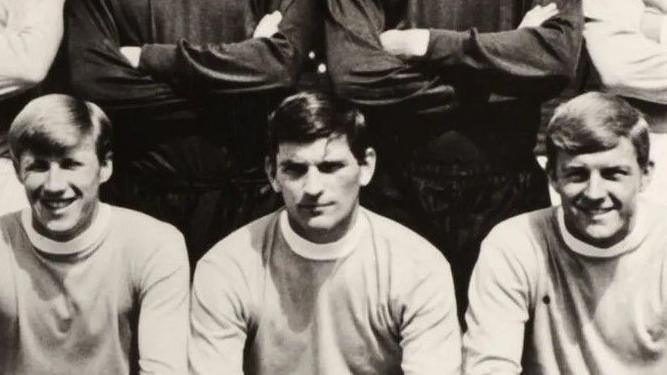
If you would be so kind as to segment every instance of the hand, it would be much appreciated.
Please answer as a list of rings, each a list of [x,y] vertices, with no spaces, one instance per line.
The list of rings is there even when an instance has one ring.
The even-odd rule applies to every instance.
[[[259,38],[264,37],[269,38],[278,32],[278,26],[282,19],[282,15],[278,10],[273,12],[262,17],[254,31],[253,38]]]
[[[524,17],[518,27],[518,29],[522,28],[533,27],[538,27],[542,25],[545,21],[554,16],[558,13],[558,9],[556,3],[549,3],[548,5],[544,6],[537,5],[526,13]]]
[[[134,68],[138,68],[140,60],[141,52],[141,47],[128,46],[124,46],[120,48],[121,54],[129,61],[130,65]]]
[[[403,57],[417,57],[424,56],[427,52],[430,35],[429,31],[426,29],[416,29],[398,30],[394,29],[392,30],[388,30],[380,34],[380,42],[383,48],[392,55]]]

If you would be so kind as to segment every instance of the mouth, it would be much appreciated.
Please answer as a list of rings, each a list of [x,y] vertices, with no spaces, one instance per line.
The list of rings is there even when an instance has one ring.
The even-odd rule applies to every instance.
[[[299,208],[303,209],[304,210],[316,210],[325,208],[334,205],[332,204],[334,203],[331,202],[327,203],[305,203],[299,204]]]
[[[587,216],[591,217],[595,217],[602,216],[611,212],[615,210],[615,207],[599,207],[591,208],[577,207],[578,210],[583,213]]]
[[[49,199],[41,199],[40,201],[41,205],[48,209],[52,211],[57,211],[62,210],[66,208],[72,204],[76,199],[75,197],[71,198],[67,198]]]

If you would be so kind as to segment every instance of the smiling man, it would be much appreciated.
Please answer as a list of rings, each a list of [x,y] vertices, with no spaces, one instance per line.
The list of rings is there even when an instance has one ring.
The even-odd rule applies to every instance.
[[[465,374],[520,374],[550,374],[667,374],[667,293],[667,209],[640,201],[637,196],[649,183],[652,167],[649,157],[649,130],[646,121],[625,101],[611,95],[593,92],[579,96],[558,108],[547,130],[548,170],[551,182],[561,197],[562,206],[536,211],[515,217],[498,225],[483,242],[480,258],[475,268],[469,292],[470,303],[466,316],[469,329],[464,338]]]
[[[99,186],[111,177],[111,124],[100,108],[93,104],[64,95],[53,94],[33,100],[19,113],[9,129],[10,149],[19,180],[25,188],[31,208],[0,217],[0,374],[183,374],[187,372],[188,292],[189,269],[183,237],[175,228],[139,213],[101,203],[98,198]]]
[[[376,153],[369,145],[363,116],[348,105],[322,94],[302,93],[286,99],[270,117],[269,152],[266,167],[272,187],[282,194],[286,207],[247,225],[221,241],[198,262],[193,285],[190,351],[191,373],[196,374],[459,374],[461,357],[459,329],[449,264],[431,244],[404,227],[359,206],[359,189],[370,182],[375,166]]]

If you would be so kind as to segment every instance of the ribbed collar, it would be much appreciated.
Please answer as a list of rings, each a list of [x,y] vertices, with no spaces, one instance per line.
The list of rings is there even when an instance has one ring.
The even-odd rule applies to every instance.
[[[22,225],[32,245],[40,251],[48,254],[57,255],[72,255],[86,250],[98,243],[108,230],[111,218],[111,209],[109,205],[103,203],[99,203],[98,211],[89,228],[71,240],[63,242],[53,240],[38,233],[34,228],[32,224],[32,212],[30,206],[21,212],[21,219]]]
[[[559,230],[567,246],[574,252],[588,257],[601,258],[608,258],[615,257],[619,255],[636,249],[641,242],[647,235],[647,231],[646,220],[644,216],[645,210],[638,202],[635,222],[633,227],[628,235],[618,243],[608,248],[603,248],[592,245],[578,239],[571,234],[567,229],[564,219],[564,211],[562,206],[558,207],[557,212],[557,218]]]
[[[346,234],[341,238],[334,242],[322,244],[312,242],[302,237],[293,230],[288,219],[287,211],[283,210],[280,214],[279,225],[282,234],[290,249],[297,254],[307,259],[321,261],[333,260],[343,258],[352,252],[358,244],[362,235],[366,230],[368,226],[367,220],[363,214],[360,208],[354,223]]]

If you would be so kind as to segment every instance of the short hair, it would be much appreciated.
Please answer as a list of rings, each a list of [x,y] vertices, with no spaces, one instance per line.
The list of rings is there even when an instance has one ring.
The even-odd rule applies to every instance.
[[[278,150],[279,144],[287,142],[304,143],[312,142],[318,139],[345,135],[352,153],[361,165],[365,162],[365,153],[370,144],[364,116],[359,110],[349,103],[341,99],[328,94],[317,92],[301,92],[288,97],[282,101],[274,112],[269,115],[268,126],[268,149],[270,161],[275,164],[275,160]]]
[[[588,92],[574,98],[558,107],[548,125],[546,135],[547,170],[551,173],[555,172],[557,151],[563,151],[573,154],[581,154],[599,152],[611,149],[617,146],[621,138],[628,138],[634,146],[638,163],[643,170],[649,166],[649,153],[650,149],[648,125],[640,113],[624,100],[614,95],[598,92]]]
[[[28,103],[15,118],[10,127],[8,135],[10,151],[14,158],[18,159],[26,149],[45,154],[57,154],[65,152],[68,148],[77,145],[83,137],[92,136],[95,141],[95,152],[101,164],[108,158],[112,148],[112,132],[110,120],[100,107],[94,103],[62,94],[50,94],[35,99]]]

